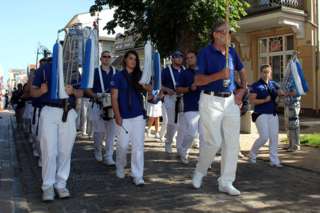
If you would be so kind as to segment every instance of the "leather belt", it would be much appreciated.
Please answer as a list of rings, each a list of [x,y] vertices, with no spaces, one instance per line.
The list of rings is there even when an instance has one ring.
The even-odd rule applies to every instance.
[[[224,98],[229,97],[233,94],[230,92],[220,92],[208,91],[204,91],[205,94],[212,96],[222,97]]]

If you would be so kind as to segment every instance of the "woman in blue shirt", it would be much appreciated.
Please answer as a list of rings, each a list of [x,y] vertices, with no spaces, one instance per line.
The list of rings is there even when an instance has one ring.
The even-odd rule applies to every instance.
[[[259,134],[259,138],[255,142],[251,149],[250,154],[250,163],[256,163],[256,158],[258,150],[269,140],[270,165],[276,167],[282,167],[279,160],[277,151],[278,145],[279,121],[276,109],[277,106],[275,101],[278,95],[283,95],[283,93],[280,89],[277,83],[271,80],[271,76],[272,70],[270,65],[263,65],[260,70],[261,79],[254,83],[251,88],[250,93],[250,101],[254,106],[254,113],[255,121]]]
[[[152,89],[150,85],[141,86],[138,82],[140,80],[142,73],[139,64],[138,54],[134,51],[129,51],[124,55],[123,64],[123,70],[115,74],[111,83],[112,91],[112,105],[115,116],[116,123],[119,128],[118,135],[118,140],[116,154],[116,175],[121,179],[125,177],[124,169],[126,165],[126,159],[129,141],[132,143],[131,165],[131,176],[133,177],[133,181],[137,186],[144,185],[143,175],[144,163],[144,145],[145,111],[143,105],[143,97],[142,93],[146,90],[150,92]]]

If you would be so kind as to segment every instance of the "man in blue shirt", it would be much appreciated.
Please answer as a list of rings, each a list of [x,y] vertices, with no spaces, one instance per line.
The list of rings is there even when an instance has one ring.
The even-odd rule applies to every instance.
[[[198,134],[199,120],[200,117],[199,112],[199,107],[198,103],[200,98],[200,90],[194,83],[194,79],[196,72],[196,52],[189,51],[186,56],[187,69],[182,72],[180,78],[179,84],[177,86],[177,92],[183,94],[183,105],[184,107],[182,116],[180,117],[183,124],[181,141],[177,139],[177,152],[179,155],[181,160],[184,164],[188,164],[188,153],[192,143]]]
[[[277,108],[276,99],[278,95],[283,95],[283,93],[280,89],[278,84],[271,80],[271,75],[272,71],[270,65],[263,65],[260,70],[261,79],[256,82],[251,86],[250,93],[250,103],[254,105],[254,113],[255,121],[259,134],[259,138],[255,142],[252,147],[250,153],[250,163],[256,163],[256,158],[258,150],[269,140],[270,165],[276,167],[282,167],[279,160],[277,151],[278,145],[279,122],[277,114]]]
[[[33,86],[31,90],[31,96],[36,98],[41,96],[41,102],[43,106],[40,116],[40,133],[42,168],[42,190],[43,192],[42,197],[43,201],[53,201],[55,195],[54,190],[55,190],[59,198],[63,198],[70,197],[70,194],[66,186],[70,171],[71,156],[72,150],[76,137],[76,124],[77,114],[74,108],[75,108],[76,98],[81,97],[83,94],[82,90],[76,89],[70,84],[65,87],[66,92],[70,97],[67,99],[52,99],[50,95],[51,86],[52,82],[51,77],[52,64],[49,63],[40,68],[40,69],[35,75],[33,82]],[[65,107],[66,101],[70,107],[67,112]],[[66,121],[63,121],[63,116],[66,116]]]
[[[110,65],[111,55],[109,51],[103,51],[100,58],[101,64],[100,69],[96,69],[94,75],[94,79],[93,88],[87,91],[87,95],[93,99],[94,103],[92,108],[91,119],[93,123],[94,141],[94,145],[95,149],[94,154],[97,161],[102,162],[102,141],[106,138],[105,154],[105,158],[104,163],[110,166],[115,165],[113,158],[113,145],[115,134],[115,125],[112,111],[111,100],[111,88],[110,84],[111,80],[116,73],[116,69]],[[106,106],[103,106],[103,102],[107,104]]]
[[[240,195],[240,191],[235,188],[232,184],[235,179],[239,149],[240,149],[239,141],[240,137],[240,111],[239,106],[246,89],[246,73],[241,62],[239,57],[234,49],[229,47],[230,37],[230,29],[227,23],[223,20],[218,19],[214,24],[212,28],[212,42],[206,47],[200,50],[198,57],[198,68],[195,80],[195,85],[200,86],[202,91],[199,102],[200,122],[201,129],[200,130],[201,140],[203,137],[203,143],[200,144],[200,156],[193,176],[192,183],[195,188],[200,188],[202,184],[202,180],[213,161],[218,150],[222,145],[221,175],[218,180],[219,184],[219,191],[224,192],[230,195]],[[234,71],[238,71],[241,81],[241,88],[234,94],[235,89],[234,76]],[[226,49],[229,54],[228,63],[226,63]]]
[[[164,100],[165,112],[167,115],[168,122],[167,120],[166,134],[165,137],[166,138],[165,145],[165,150],[168,154],[172,152],[172,145],[173,139],[177,131],[178,124],[179,120],[178,112],[176,108],[177,100],[180,99],[181,101],[181,96],[176,93],[176,86],[179,82],[181,73],[184,69],[182,65],[183,61],[183,54],[179,51],[175,51],[172,55],[172,64],[168,66],[163,70],[161,74],[162,88],[161,88],[164,94]]]

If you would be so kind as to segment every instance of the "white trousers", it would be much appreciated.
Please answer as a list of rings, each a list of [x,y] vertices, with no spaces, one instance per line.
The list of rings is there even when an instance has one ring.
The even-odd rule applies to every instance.
[[[143,178],[144,162],[144,131],[146,123],[142,115],[137,117],[128,119],[123,119],[122,122],[123,127],[129,132],[127,134],[122,127],[117,126],[118,130],[118,138],[116,152],[116,168],[122,170],[124,169],[127,163],[127,154],[128,150],[129,142],[131,143],[131,176],[135,178]]]
[[[275,116],[272,114],[262,114],[257,118],[256,122],[257,130],[258,128],[259,137],[255,142],[252,147],[250,152],[250,156],[252,159],[256,159],[257,153],[260,148],[269,140],[269,153],[270,161],[274,164],[279,164],[280,162],[278,156],[278,142],[279,124],[279,120],[277,115]]]
[[[89,100],[89,98],[82,98],[81,103],[81,111],[80,115],[81,121],[81,127],[82,133],[89,135],[90,131],[89,133],[90,127],[90,123],[88,119],[89,113],[89,108],[90,108],[92,103]]]
[[[160,137],[163,138],[165,136],[166,132],[167,125],[168,121],[168,117],[167,116],[165,104],[162,104],[162,118],[161,129],[159,133]]]
[[[34,125],[32,122],[31,125],[31,132],[34,144],[34,148],[40,153],[41,153],[40,144],[40,129],[41,131],[40,125],[40,121],[39,110],[41,109],[37,108],[36,107],[35,114],[35,120]]]
[[[94,144],[95,150],[101,152],[102,150],[102,144],[104,140],[106,141],[105,150],[105,160],[112,159],[113,155],[113,150],[114,150],[113,146],[115,137],[115,123],[114,119],[109,120],[107,121],[102,119],[101,115],[102,111],[99,105],[95,104],[94,105],[92,109],[92,121],[94,133]]]
[[[200,133],[201,137],[200,144],[200,154],[196,168],[196,171],[206,175],[208,170],[215,158],[217,152],[222,146],[221,167],[221,174],[218,180],[220,185],[225,186],[223,185],[231,184],[235,179],[237,165],[238,155],[240,148],[239,142],[240,138],[240,109],[235,103],[233,94],[227,98],[212,96],[202,93],[200,97],[199,105],[200,119]]]
[[[183,131],[181,132],[182,136],[181,139],[177,137],[177,149],[179,153],[181,156],[185,156],[188,154],[193,142],[198,135],[199,131],[199,123],[200,115],[198,111],[190,111],[188,112],[184,112],[181,117],[181,119],[179,122],[179,126],[181,126],[181,128],[177,131]]]
[[[167,114],[167,123],[165,139],[166,137],[166,143],[171,145],[173,143],[173,139],[177,132],[178,128],[181,129],[182,127],[180,126],[179,128],[179,122],[180,122],[182,113],[179,113],[178,116],[177,123],[175,123],[175,103],[176,99],[175,96],[165,96],[164,102],[166,114]],[[181,133],[177,135],[177,140],[182,140],[182,136]]]
[[[54,185],[55,188],[65,188],[67,180],[69,176],[70,170],[71,156],[72,150],[76,137],[76,125],[77,113],[73,109],[69,111],[68,116],[66,122],[62,122],[63,109],[45,106],[42,110],[40,118],[41,126],[41,137],[40,142],[41,146],[42,168],[42,181],[43,179],[42,189],[44,190]]]

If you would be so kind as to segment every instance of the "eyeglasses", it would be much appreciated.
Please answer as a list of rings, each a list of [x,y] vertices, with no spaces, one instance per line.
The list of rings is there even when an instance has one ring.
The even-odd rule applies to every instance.
[[[109,55],[103,55],[102,58],[111,58],[111,56]]]
[[[228,33],[229,33],[230,36],[232,33],[232,31],[230,30],[227,32],[226,30],[216,30],[218,31],[214,31],[217,32],[221,33],[225,35]]]

